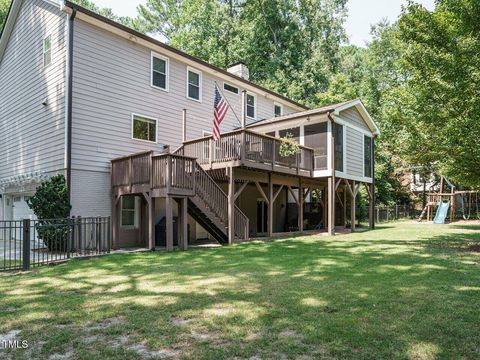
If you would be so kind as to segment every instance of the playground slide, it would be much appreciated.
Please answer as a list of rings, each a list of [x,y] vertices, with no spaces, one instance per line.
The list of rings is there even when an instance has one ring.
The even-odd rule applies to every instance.
[[[445,223],[445,219],[447,215],[450,206],[450,202],[440,202],[437,208],[436,214],[434,220],[433,219],[434,224],[443,224]]]

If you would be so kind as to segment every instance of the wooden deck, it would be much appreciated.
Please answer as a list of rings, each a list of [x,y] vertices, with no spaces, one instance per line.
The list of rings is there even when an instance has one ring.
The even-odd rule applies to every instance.
[[[117,205],[121,196],[133,194],[143,196],[148,204],[149,208],[149,228],[153,226],[153,215],[155,198],[163,197],[167,199],[167,219],[172,217],[172,199],[182,200],[181,207],[193,212],[194,208],[196,217],[201,216],[206,222],[202,226],[212,225],[220,236],[224,235],[229,243],[236,239],[245,240],[249,238],[249,219],[234,203],[203,168],[198,163],[195,158],[183,155],[167,153],[155,155],[150,151],[130,155],[112,160],[112,198],[114,220],[118,212]],[[172,233],[169,222],[167,220],[167,248],[172,248]],[[150,232],[149,248],[154,248],[152,230]],[[116,235],[114,231],[114,241]]]
[[[210,170],[233,167],[244,167],[284,174],[296,175],[304,177],[312,177],[314,168],[314,152],[311,148],[300,146],[300,150],[298,154],[286,157],[280,155],[280,150],[281,140],[277,138],[257,133],[249,130],[244,129],[222,134],[219,140],[214,141],[212,136],[204,137],[184,142],[178,153],[184,155],[196,158],[199,164],[206,170]]]

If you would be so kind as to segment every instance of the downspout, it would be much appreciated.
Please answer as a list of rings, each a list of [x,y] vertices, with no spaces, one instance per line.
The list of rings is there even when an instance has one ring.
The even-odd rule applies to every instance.
[[[73,83],[73,49],[74,27],[74,20],[76,16],[76,8],[72,7],[72,12],[69,18],[68,23],[68,57],[67,70],[68,74],[67,85],[67,128],[66,151],[66,168],[67,188],[69,201],[71,201],[72,156],[72,103],[73,93],[72,89]]]

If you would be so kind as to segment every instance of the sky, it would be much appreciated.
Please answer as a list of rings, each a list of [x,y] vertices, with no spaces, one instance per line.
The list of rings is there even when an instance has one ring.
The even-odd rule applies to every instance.
[[[401,7],[407,3],[407,0],[349,0],[347,5],[348,11],[348,17],[345,24],[347,34],[351,44],[364,47],[371,38],[370,33],[371,26],[385,19],[391,22],[395,22],[401,12]],[[146,3],[146,0],[93,0],[98,6],[110,8],[118,15],[123,16],[136,16],[136,5]],[[430,10],[434,9],[434,0],[416,0]]]

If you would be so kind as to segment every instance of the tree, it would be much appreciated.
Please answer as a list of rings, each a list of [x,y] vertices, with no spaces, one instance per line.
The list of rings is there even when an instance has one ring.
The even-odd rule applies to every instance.
[[[132,18],[128,17],[121,17],[116,15],[111,8],[101,8],[96,5],[93,1],[87,0],[71,0],[80,6],[92,11],[100,15],[108,18],[112,20],[133,28],[135,28],[135,24]]]
[[[3,27],[7,17],[11,2],[11,0],[0,0],[0,33],[3,29]]]
[[[480,187],[480,148],[477,143],[480,136],[480,68],[480,3],[475,0],[439,0],[433,13],[418,5],[411,3],[404,11],[398,23],[398,38],[404,45],[401,61],[404,79],[403,84],[392,93],[391,103],[388,109],[388,115],[392,123],[398,130],[398,148],[409,161],[428,166],[434,164],[439,168],[442,174],[465,186]]]
[[[56,175],[43,182],[36,190],[35,194],[27,200],[27,205],[33,210],[39,221],[36,229],[39,237],[51,251],[65,251],[68,238],[70,232],[69,217],[71,206],[68,196],[66,181],[64,175]]]
[[[337,54],[345,35],[343,27],[346,0],[222,0],[149,0],[147,4],[139,7],[139,17],[134,20],[135,26],[145,32],[159,34],[171,45],[211,63],[224,68],[237,61],[244,61],[249,67],[251,80],[303,103],[311,101],[315,94],[327,88],[330,72],[335,71],[339,60]]]

